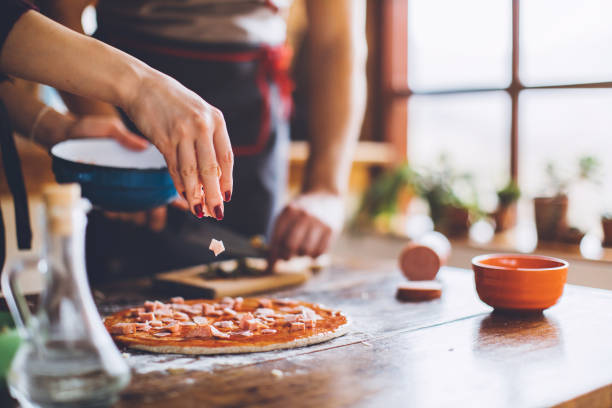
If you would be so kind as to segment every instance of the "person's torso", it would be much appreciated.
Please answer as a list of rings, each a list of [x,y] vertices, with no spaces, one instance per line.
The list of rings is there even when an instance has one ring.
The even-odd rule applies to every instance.
[[[100,0],[97,8],[99,25],[122,34],[133,34],[188,43],[228,43],[258,45],[280,45],[286,40],[286,16],[292,0],[121,0]]]

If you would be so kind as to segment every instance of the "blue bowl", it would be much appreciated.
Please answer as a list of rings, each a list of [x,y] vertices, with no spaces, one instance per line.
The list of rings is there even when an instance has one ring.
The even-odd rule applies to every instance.
[[[130,151],[111,139],[79,139],[65,141],[57,144],[51,150],[53,169],[57,182],[61,183],[78,182],[81,186],[83,196],[90,200],[93,205],[101,209],[110,211],[129,212],[147,210],[167,204],[176,198],[177,194],[162,155],[153,145],[143,151]]]

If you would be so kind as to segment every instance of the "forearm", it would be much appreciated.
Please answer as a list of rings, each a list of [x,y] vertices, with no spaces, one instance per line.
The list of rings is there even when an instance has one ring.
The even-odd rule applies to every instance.
[[[366,58],[365,33],[364,29],[365,19],[357,1],[346,7],[351,10],[336,10],[336,15],[344,15],[344,21],[338,22],[341,31],[328,37],[318,38],[314,35],[309,61],[310,103],[309,110],[310,120],[309,129],[310,151],[304,183],[304,192],[320,191],[341,194],[346,191],[355,146],[359,136],[365,106],[366,92],[365,62]],[[333,20],[326,24],[334,24]]]
[[[93,2],[90,0],[40,0],[38,2],[42,12],[48,17],[74,31],[81,34],[85,34],[82,23],[82,15],[85,8]],[[96,99],[88,98],[62,91],[60,91],[63,101],[71,112],[79,116],[88,115],[118,115],[118,113],[112,105]]]
[[[11,31],[0,53],[0,70],[8,74],[53,86],[64,91],[87,97],[99,99],[116,106],[124,107],[129,104],[136,92],[135,87],[139,84],[142,77],[147,75],[151,70],[148,66],[134,58],[101,42],[70,30],[33,11],[29,11],[20,18]]]
[[[9,81],[0,82],[0,98],[6,107],[15,129],[19,133],[25,137],[31,138],[36,142],[48,148],[61,141],[65,138],[68,128],[74,123],[75,119],[69,115],[65,115],[51,109],[43,112],[45,105],[28,91],[17,85]]]
[[[327,71],[313,73],[311,77],[316,85],[315,95],[311,95],[309,136],[310,142],[310,154],[307,165],[306,178],[304,184],[304,191],[317,191],[321,190],[339,194],[345,191],[351,166],[354,149],[358,139],[364,111],[366,94],[364,73],[355,66],[356,61],[347,76],[346,71],[336,68]],[[339,67],[348,61],[332,61],[344,57],[336,54],[327,61],[331,64],[335,64]],[[317,66],[311,68],[317,71]]]

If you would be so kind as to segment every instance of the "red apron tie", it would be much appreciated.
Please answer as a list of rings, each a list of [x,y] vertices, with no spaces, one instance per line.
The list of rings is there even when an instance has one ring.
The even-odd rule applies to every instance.
[[[283,116],[286,120],[291,115],[293,107],[292,98],[292,93],[294,89],[294,83],[289,74],[289,70],[293,55],[292,48],[286,45],[275,47],[264,47],[264,55],[262,61],[269,79],[277,85],[279,89],[279,93],[283,104]]]

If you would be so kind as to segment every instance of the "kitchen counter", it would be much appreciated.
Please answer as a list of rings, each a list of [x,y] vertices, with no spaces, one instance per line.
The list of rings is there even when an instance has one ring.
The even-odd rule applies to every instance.
[[[282,407],[305,406],[413,406],[418,407],[461,406],[514,407],[533,406],[612,407],[612,292],[569,285],[559,303],[540,315],[520,318],[493,313],[476,295],[471,270],[444,268],[438,275],[444,286],[442,299],[420,303],[401,303],[394,298],[396,285],[404,280],[395,267],[395,259],[380,257],[376,259],[363,257],[366,252],[357,249],[351,253],[345,250],[337,251],[333,267],[323,271],[302,287],[274,294],[322,303],[345,311],[353,323],[348,335],[323,344],[298,349],[245,355],[205,356],[155,355],[127,350],[125,355],[134,371],[133,381],[116,407],[156,407],[251,406]],[[121,284],[103,289],[102,314],[155,295],[147,290],[145,281],[142,286]]]
[[[447,266],[438,275],[444,286],[441,299],[419,303],[402,303],[395,299],[395,289],[404,279],[397,269],[395,256],[402,244],[398,242],[369,237],[364,239],[342,239],[334,251],[333,266],[318,273],[304,286],[272,294],[279,297],[293,297],[344,310],[352,322],[349,334],[326,343],[298,349],[240,355],[206,356],[159,355],[127,350],[124,355],[133,370],[133,380],[115,407],[283,407],[309,406],[324,407],[350,406],[355,407],[445,407],[449,406],[524,407],[556,406],[569,407],[612,407],[612,291],[568,285],[558,304],[538,316],[514,317],[495,313],[479,300],[475,291],[472,271]],[[158,293],[147,279],[114,283],[93,289],[102,316],[151,298],[166,299],[181,293]]]

